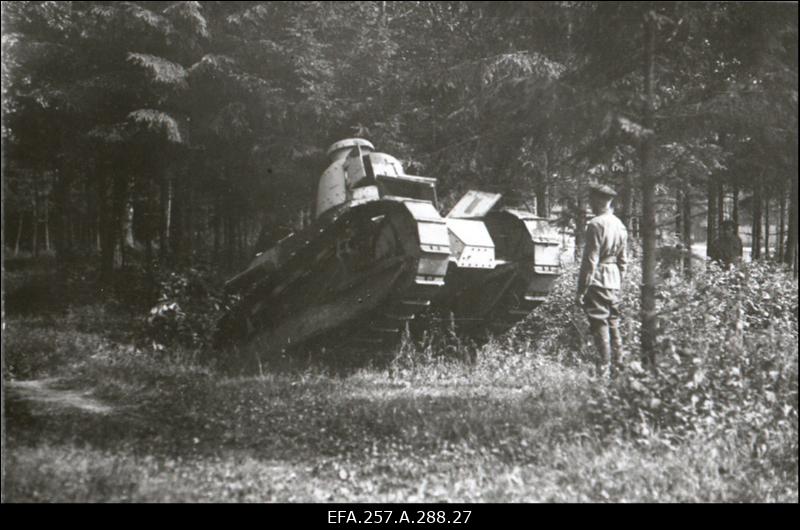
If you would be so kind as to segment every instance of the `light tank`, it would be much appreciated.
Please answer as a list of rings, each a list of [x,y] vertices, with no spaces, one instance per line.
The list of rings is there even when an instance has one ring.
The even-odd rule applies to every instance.
[[[218,332],[220,342],[263,358],[313,341],[331,348],[346,346],[376,349],[397,340],[409,321],[434,308],[447,314],[469,334],[502,332],[515,324],[543,301],[561,270],[558,255],[558,236],[546,220],[524,211],[496,208],[500,195],[470,190],[445,217],[439,213],[434,178],[407,175],[398,159],[376,151],[370,141],[355,138],[336,142],[327,150],[331,161],[318,183],[314,223],[259,252],[248,267],[225,284],[228,291],[239,295],[239,303],[221,320]]]

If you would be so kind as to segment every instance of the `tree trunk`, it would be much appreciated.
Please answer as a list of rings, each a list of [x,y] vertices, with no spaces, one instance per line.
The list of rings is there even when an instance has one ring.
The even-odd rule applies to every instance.
[[[195,230],[195,210],[194,199],[195,195],[193,181],[190,179],[187,186],[187,194],[185,231],[186,233],[185,251],[188,264],[191,266],[193,261]]]
[[[174,179],[171,174],[167,181],[167,199],[165,217],[166,226],[165,229],[167,242],[171,236],[173,216],[174,190]]]
[[[739,223],[739,190],[738,185],[735,185],[732,195],[732,219],[736,226],[738,231]]]
[[[171,199],[170,202],[171,206],[170,211],[170,247],[172,255],[179,260],[181,259],[183,250],[183,206],[184,202],[183,197],[183,191],[181,181],[173,182],[170,194]]]
[[[150,182],[141,172],[134,176],[134,219],[136,235],[140,237],[144,246],[145,256],[145,268],[147,272],[148,278],[152,278],[154,273],[153,254],[153,242],[154,232],[153,228],[152,205],[150,198],[151,191]]]
[[[97,182],[97,205],[100,219],[99,228],[101,243],[101,279],[105,280],[109,280],[113,272],[115,239],[116,239],[116,231],[113,226],[113,205],[110,205],[108,199],[108,168],[104,167],[99,169],[99,172],[96,178]]]
[[[122,264],[124,259],[122,247],[124,243],[122,236],[122,221],[124,217],[124,213],[127,183],[126,177],[118,173],[111,178],[110,201],[107,196],[109,183],[105,173],[101,178],[98,188],[98,204],[100,208],[102,237],[101,266],[101,275],[104,280],[110,280],[116,267]],[[110,172],[110,168],[102,170],[104,173]]]
[[[718,230],[722,223],[725,219],[724,214],[724,185],[722,180],[722,176],[720,175],[717,181],[718,188],[717,193],[717,223],[716,223]]]
[[[230,271],[233,269],[233,264],[235,248],[234,235],[234,229],[232,215],[229,208],[224,218],[225,222],[224,230],[225,244],[225,262],[227,270]]]
[[[76,239],[75,232],[76,234],[75,224],[76,226],[75,216],[68,214],[67,220],[69,229],[68,232],[68,236],[67,243],[70,249],[74,249],[74,243]]]
[[[540,182],[537,182],[535,191],[537,215],[541,217],[549,217],[547,199],[547,189],[546,182]]]
[[[632,230],[632,221],[633,209],[632,204],[633,196],[632,198],[633,190],[633,174],[629,171],[625,171],[621,198],[622,206],[622,221],[630,233]]]
[[[71,253],[71,248],[68,235],[68,230],[69,190],[71,174],[64,163],[57,174],[53,196],[54,202],[53,213],[53,233],[56,250],[57,260],[62,266]]]
[[[575,248],[574,255],[576,263],[581,261],[585,238],[585,233],[586,217],[583,202],[581,196],[582,191],[579,187],[578,196],[576,200],[575,237]]]
[[[95,238],[95,248],[97,252],[101,252],[102,250],[101,230],[100,227],[102,226],[99,213],[97,215],[96,227],[94,232]]]
[[[647,133],[642,140],[640,148],[641,167],[642,205],[641,223],[643,255],[642,260],[641,317],[641,336],[642,362],[654,371],[656,367],[655,351],[657,334],[656,291],[656,237],[654,152],[655,136],[653,128],[654,102],[655,13],[651,11],[645,15],[644,24],[644,95],[643,126]]]
[[[38,226],[38,221],[36,213],[34,213],[33,219],[32,248],[34,257],[38,258],[39,254]]]
[[[126,228],[125,228],[127,213],[127,206],[124,202],[119,212],[120,218],[117,227],[119,231],[117,236],[118,242],[117,246],[119,255],[118,264],[121,267],[125,267],[126,263],[127,248],[126,241]]]
[[[575,260],[580,263],[585,242],[585,233],[587,220],[586,217],[586,206],[584,203],[584,197],[586,194],[586,178],[584,172],[580,171],[575,181],[577,182],[577,190],[575,200],[575,255]],[[572,174],[574,179],[574,171]]]
[[[135,239],[133,230],[134,216],[134,206],[132,197],[130,193],[126,193],[126,199],[124,207],[123,228],[123,241],[126,246],[132,248],[135,246]]]
[[[549,204],[547,191],[549,178],[549,158],[547,153],[545,150],[544,157],[544,162],[541,174],[541,178],[539,180],[536,191],[536,197],[537,215],[541,217],[549,217]]]
[[[786,201],[785,192],[785,186],[782,185],[779,197],[779,225],[778,229],[777,258],[778,262],[783,262],[785,255],[785,236],[786,238],[785,229],[785,205]]]
[[[162,265],[166,263],[168,250],[169,225],[170,201],[170,177],[164,174],[160,180],[159,185],[159,212],[160,216],[159,229],[159,259]]]
[[[50,219],[49,210],[49,197],[46,197],[44,203],[45,212],[44,225],[45,248],[46,252],[50,252],[51,247],[50,242],[50,238],[49,217]]]
[[[797,260],[798,246],[798,184],[797,161],[797,153],[795,150],[794,157],[794,170],[792,174],[792,184],[790,198],[789,225],[788,232],[787,257],[787,262],[792,265],[794,277],[798,277],[798,265]]]
[[[125,253],[126,223],[128,216],[128,179],[126,174],[119,174],[115,177],[112,191],[113,211],[113,229],[116,234],[116,247],[118,250],[118,259],[116,264],[123,267],[125,263]]]
[[[85,179],[83,191],[87,218],[85,229],[86,233],[87,248],[88,252],[95,251],[99,253],[101,250],[100,233],[100,220],[97,205],[98,196],[96,188],[97,184],[96,179]]]
[[[221,263],[220,254],[222,232],[221,227],[222,220],[221,219],[222,211],[221,204],[221,200],[218,196],[214,204],[213,227],[213,240],[214,244],[213,248],[214,254],[214,261],[217,265]]]
[[[761,200],[760,179],[758,184],[757,182],[754,187],[754,193],[752,199],[753,205],[752,203],[751,246],[751,260],[756,260],[761,258],[761,246],[762,242],[761,233],[761,215],[762,215]]]
[[[691,192],[688,179],[684,179],[683,194],[683,206],[682,208],[683,220],[682,224],[683,232],[682,236],[684,249],[684,273],[686,277],[691,278],[693,273],[692,268],[692,226],[691,203]]]
[[[20,243],[23,231],[24,212],[19,212],[19,220],[17,228],[17,234],[15,243],[15,247],[14,256],[18,256],[20,247]]]
[[[244,254],[244,247],[245,249],[244,240],[245,240],[243,216],[239,215],[236,215],[236,220],[235,224],[237,249],[236,254],[236,267],[242,261]]]
[[[33,221],[32,246],[33,256],[38,258],[39,254],[39,240],[38,236],[39,216],[39,194],[38,177],[34,177],[33,182]]]
[[[768,260],[770,256],[770,248],[769,244],[770,238],[769,230],[770,232],[769,211],[769,198],[765,197],[763,202],[764,216],[764,224],[763,228],[764,238],[764,248],[763,259]]]
[[[707,251],[710,250],[713,243],[718,237],[717,217],[717,205],[716,194],[717,188],[714,182],[713,176],[709,175],[709,178],[707,188]]]

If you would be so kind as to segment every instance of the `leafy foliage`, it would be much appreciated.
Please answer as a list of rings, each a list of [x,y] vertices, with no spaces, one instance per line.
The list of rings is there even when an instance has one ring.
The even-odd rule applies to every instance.
[[[430,337],[423,351],[410,351],[387,368],[368,367],[342,374],[313,364],[253,377],[227,377],[194,364],[190,349],[174,344],[157,352],[106,336],[111,327],[131,328],[131,318],[90,302],[58,313],[15,314],[9,319],[3,352],[15,378],[48,378],[50,393],[40,396],[14,382],[7,384],[7,498],[17,500],[228,500],[469,501],[664,502],[752,502],[795,501],[797,494],[796,342],[781,355],[767,348],[788,345],[766,336],[781,329],[796,333],[796,295],[786,291],[786,280],[768,267],[759,266],[746,270],[747,279],[714,269],[695,278],[707,298],[697,298],[680,284],[667,283],[663,295],[672,296],[682,318],[664,316],[664,324],[687,345],[708,344],[700,365],[665,362],[661,374],[671,377],[671,364],[687,386],[699,365],[706,372],[702,381],[691,389],[667,390],[632,366],[616,384],[599,381],[589,375],[590,353],[568,357],[576,330],[568,320],[569,306],[552,306],[534,315],[525,327],[473,350],[469,362],[462,361],[456,347],[475,348]],[[702,335],[709,330],[719,334],[736,320],[711,304],[730,297],[731,290],[754,302],[741,313],[743,343],[759,348],[757,354],[728,349],[723,360],[712,355],[725,349]],[[659,399],[691,399],[692,392],[705,397],[690,414],[689,432],[675,418],[673,404],[652,402],[651,388],[674,393],[654,395]],[[201,286],[190,296],[192,279],[163,274],[165,302],[203,298]],[[90,412],[59,398],[75,394],[102,407],[105,413]],[[574,284],[566,277],[557,290],[569,302]],[[789,360],[778,387],[769,371]],[[778,414],[778,403],[794,405],[787,418]],[[721,405],[707,405],[708,396],[724,399]],[[543,330],[532,332],[543,320],[551,320]],[[696,325],[705,310],[706,326]],[[775,358],[771,367],[757,364]],[[613,400],[616,410],[603,408]],[[697,304],[683,311],[681,304]]]
[[[752,439],[753,451],[759,454],[776,445],[780,446],[797,437],[797,419],[798,359],[797,288],[784,272],[768,265],[755,264],[741,270],[721,271],[713,267],[690,282],[673,281],[662,294],[666,306],[661,315],[660,363],[657,372],[643,371],[637,362],[631,363],[620,379],[607,388],[602,388],[591,406],[601,428],[637,436],[647,436],[655,430],[672,439],[679,440],[696,433],[720,437],[734,433]]]
[[[233,300],[222,292],[209,272],[199,268],[192,268],[178,272],[163,272],[158,282],[158,301],[150,310],[142,325],[141,331],[137,333],[139,342],[157,351],[164,351],[168,348],[183,347],[195,351],[210,347],[213,333],[221,316],[230,309]]]
[[[749,439],[755,454],[784,449],[787,443],[797,445],[798,348],[798,295],[796,285],[783,268],[770,264],[752,263],[740,269],[722,270],[712,264],[689,281],[679,276],[667,276],[658,296],[664,306],[659,315],[660,334],[657,370],[644,370],[638,361],[637,348],[639,302],[634,289],[638,275],[638,267],[632,267],[622,299],[623,314],[622,327],[627,353],[623,373],[608,385],[594,385],[587,407],[590,430],[598,436],[618,436],[646,442],[656,436],[668,443],[677,443],[698,436],[720,439],[731,436]],[[558,285],[555,293],[518,332],[517,340],[533,335],[538,351],[567,363],[592,365],[594,351],[583,315],[570,307],[575,284],[568,275]]]

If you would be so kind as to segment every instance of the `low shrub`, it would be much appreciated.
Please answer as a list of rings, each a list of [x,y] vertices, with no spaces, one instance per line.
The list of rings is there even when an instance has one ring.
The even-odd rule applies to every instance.
[[[202,268],[190,268],[179,271],[168,271],[161,273],[158,279],[158,299],[143,321],[138,335],[141,341],[155,349],[161,351],[174,346],[179,346],[197,349],[210,347],[214,331],[221,316],[231,308],[233,298],[225,294],[218,285],[213,274]]]
[[[586,412],[588,434],[605,438],[617,437],[645,442],[657,438],[671,444],[698,437],[734,439],[749,447],[754,457],[772,459],[796,468],[798,423],[798,285],[781,265],[755,262],[727,271],[711,264],[688,280],[679,275],[663,275],[658,291],[659,329],[656,370],[644,370],[639,361],[639,288],[641,273],[638,263],[631,266],[622,295],[623,333],[627,354],[621,376],[608,384],[592,385]],[[515,333],[513,341],[530,341],[533,350],[568,364],[591,366],[594,353],[585,316],[574,304],[576,268],[571,266],[557,283],[548,300]]]
[[[798,415],[797,285],[778,266],[754,263],[727,272],[713,266],[690,281],[673,278],[661,287],[662,308],[659,315],[660,334],[656,353],[659,366],[654,370],[644,370],[637,361],[630,361],[619,379],[607,386],[598,385],[589,406],[597,429],[603,432],[619,432],[636,437],[649,436],[655,429],[669,438],[680,439],[698,433],[727,436],[732,434],[751,441],[754,453],[766,453],[772,441],[797,443]],[[627,337],[630,343],[637,337]]]

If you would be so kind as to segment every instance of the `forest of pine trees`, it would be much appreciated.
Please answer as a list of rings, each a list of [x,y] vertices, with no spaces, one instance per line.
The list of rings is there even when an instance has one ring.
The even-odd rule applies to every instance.
[[[598,179],[621,190],[620,217],[643,239],[643,315],[653,314],[656,248],[663,234],[675,234],[689,249],[700,225],[706,225],[705,240],[713,239],[723,218],[732,217],[753,245],[751,257],[797,265],[797,5],[788,3],[592,2],[506,3],[470,2],[13,2],[3,6],[3,219],[5,254],[53,252],[62,265],[79,256],[97,260],[99,276],[107,278],[126,265],[175,269],[208,262],[227,275],[247,261],[260,232],[307,223],[314,188],[329,143],[350,135],[368,138],[381,150],[399,156],[414,174],[436,177],[445,205],[469,187],[504,193],[505,200],[548,216],[558,214],[581,245],[587,182]]]

